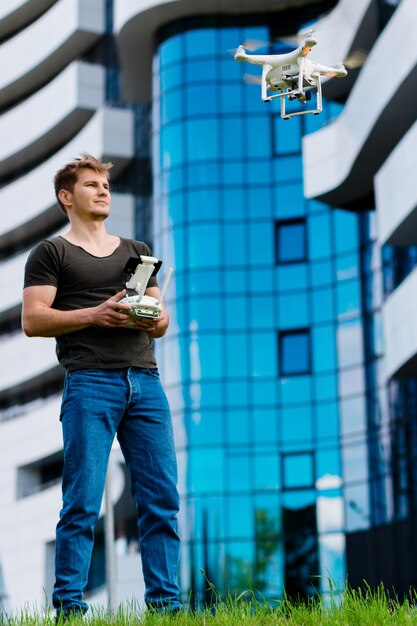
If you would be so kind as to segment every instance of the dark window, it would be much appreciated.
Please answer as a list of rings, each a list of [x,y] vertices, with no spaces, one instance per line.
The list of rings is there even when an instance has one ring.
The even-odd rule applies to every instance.
[[[281,376],[287,376],[307,374],[311,372],[310,337],[310,331],[307,329],[298,330],[280,332],[278,337],[279,351],[279,370]]]
[[[307,504],[282,508],[282,521],[284,544],[284,556],[285,590],[289,597],[299,600],[316,594],[315,584],[319,571],[316,504]]]
[[[299,219],[280,221],[276,221],[275,238],[276,260],[276,264],[290,263],[294,263],[306,261],[307,256],[306,222],[304,218]]]

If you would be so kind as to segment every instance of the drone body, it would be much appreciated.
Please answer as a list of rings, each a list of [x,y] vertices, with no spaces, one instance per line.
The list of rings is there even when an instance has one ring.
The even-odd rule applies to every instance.
[[[301,115],[310,113],[319,114],[322,108],[321,76],[330,76],[343,77],[348,74],[342,62],[335,67],[326,66],[306,58],[312,47],[317,44],[317,38],[313,32],[308,32],[305,37],[303,45],[291,52],[283,54],[265,55],[247,54],[243,45],[239,46],[234,57],[236,61],[244,61],[262,66],[262,74],[261,81],[263,101],[267,102],[277,97],[281,99],[281,117],[286,120],[296,115]],[[291,113],[287,113],[285,109],[285,100],[286,96],[290,101],[296,99],[303,104],[310,100],[312,90],[316,90],[317,100],[315,109],[303,110]]]

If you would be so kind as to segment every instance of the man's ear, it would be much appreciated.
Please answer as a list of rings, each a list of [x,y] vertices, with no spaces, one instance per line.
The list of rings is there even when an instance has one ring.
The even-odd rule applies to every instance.
[[[60,201],[65,207],[66,209],[71,208],[72,204],[72,196],[71,192],[65,189],[61,189],[58,193],[58,197]]]

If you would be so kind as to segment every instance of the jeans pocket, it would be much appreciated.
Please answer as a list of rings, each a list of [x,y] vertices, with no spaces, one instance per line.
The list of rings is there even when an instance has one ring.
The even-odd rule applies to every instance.
[[[156,368],[148,368],[147,370],[146,368],[146,373],[155,378],[159,379],[159,370]]]

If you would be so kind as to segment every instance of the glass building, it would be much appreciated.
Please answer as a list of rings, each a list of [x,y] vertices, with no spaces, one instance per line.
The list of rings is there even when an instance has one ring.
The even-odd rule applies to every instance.
[[[257,89],[243,81],[247,67],[232,62],[228,51],[244,40],[269,41],[270,27],[203,23],[185,20],[161,32],[153,73],[154,233],[155,252],[176,267],[175,291],[167,299],[175,320],[175,329],[161,345],[158,354],[181,439],[179,447],[183,506],[183,587],[204,596],[205,576],[222,592],[239,592],[249,587],[269,597],[280,595],[284,586],[289,594],[307,594],[328,589],[329,576],[341,583],[346,576],[345,531],[369,524],[367,402],[376,392],[373,381],[367,381],[366,364],[378,358],[374,338],[364,324],[367,306],[374,325],[373,295],[361,292],[371,240],[371,217],[329,207],[318,201],[304,199],[301,150],[302,137],[338,115],[343,106],[328,102],[321,118],[298,116],[289,122],[281,119],[278,106],[262,103]]]

